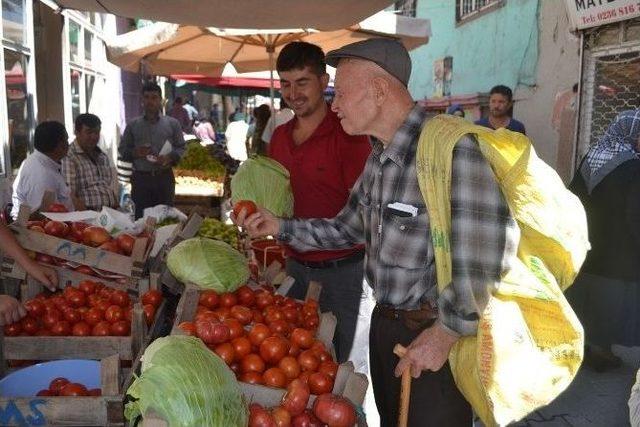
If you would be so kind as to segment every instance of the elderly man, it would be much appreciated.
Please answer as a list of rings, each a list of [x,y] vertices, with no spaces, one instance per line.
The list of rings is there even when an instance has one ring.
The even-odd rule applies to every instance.
[[[245,227],[252,236],[272,234],[299,250],[346,248],[364,241],[366,250],[365,273],[378,301],[372,317],[370,332],[370,360],[374,393],[383,426],[396,426],[398,412],[399,376],[408,368],[413,376],[409,420],[411,426],[470,426],[473,419],[470,407],[456,387],[447,360],[451,347],[463,336],[476,335],[479,318],[487,302],[491,285],[497,282],[508,265],[504,262],[515,251],[516,227],[489,165],[482,155],[473,136],[462,137],[453,152],[451,195],[451,244],[453,280],[440,295],[437,291],[434,251],[429,224],[429,214],[418,184],[416,168],[416,150],[421,129],[428,118],[426,112],[414,103],[407,89],[411,66],[409,55],[400,42],[384,39],[372,39],[352,44],[327,54],[327,63],[337,66],[334,102],[332,106],[347,134],[371,135],[374,141],[373,151],[343,210],[333,219],[279,219],[263,209],[245,219],[243,212],[235,221]],[[398,361],[392,352],[396,342],[406,346],[408,353]]]
[[[86,209],[100,211],[104,205],[115,209],[118,205],[118,197],[116,193],[114,184],[115,176],[115,170],[108,157],[98,146],[101,129],[101,121],[96,115],[85,113],[77,116],[74,126],[76,139],[70,146],[67,156],[62,161],[62,172],[66,182],[70,189],[77,210],[82,210]]]

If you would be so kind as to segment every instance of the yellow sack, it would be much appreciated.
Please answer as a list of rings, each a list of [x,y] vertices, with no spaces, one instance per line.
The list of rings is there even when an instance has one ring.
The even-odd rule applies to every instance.
[[[567,190],[554,170],[537,157],[528,137],[503,129],[495,131],[471,124],[460,118],[442,115],[427,122],[421,133],[417,156],[418,181],[429,212],[434,246],[439,292],[451,282],[451,257],[449,240],[451,233],[450,186],[453,147],[464,134],[473,134],[477,137],[481,151],[490,164],[505,198],[521,232],[517,258],[492,295],[480,319],[477,336],[461,338],[453,347],[449,360],[457,386],[486,425],[504,425],[522,418],[532,411],[549,403],[565,389],[573,379],[582,361],[584,338],[582,326],[561,292],[573,282],[589,248],[585,211],[578,198]]]

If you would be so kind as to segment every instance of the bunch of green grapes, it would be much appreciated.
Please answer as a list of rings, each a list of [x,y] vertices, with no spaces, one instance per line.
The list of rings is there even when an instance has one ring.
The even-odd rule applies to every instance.
[[[199,171],[206,172],[211,179],[218,179],[224,177],[226,171],[224,166],[218,160],[211,156],[207,148],[202,146],[198,142],[188,143],[186,148],[185,153],[177,166],[178,169]]]
[[[214,218],[205,218],[202,223],[198,235],[202,237],[205,237],[223,241],[235,248],[238,248],[238,231],[236,226],[226,224]]]

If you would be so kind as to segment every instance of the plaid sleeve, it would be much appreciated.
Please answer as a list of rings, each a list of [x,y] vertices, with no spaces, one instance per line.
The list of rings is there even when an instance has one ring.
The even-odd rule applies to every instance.
[[[77,175],[75,162],[74,162],[68,157],[63,158],[61,162],[61,172],[67,185],[71,189],[71,194],[76,195],[77,187],[76,179]]]
[[[489,164],[482,154],[474,138],[467,136],[461,139],[454,149],[453,154],[451,182],[451,236],[452,282],[441,292],[438,303],[441,322],[445,327],[460,335],[476,335],[478,320],[488,301],[490,294],[508,267],[508,261],[515,255],[519,238],[519,232]]]
[[[322,249],[337,249],[350,248],[357,244],[364,244],[364,224],[360,204],[364,176],[364,172],[356,182],[345,206],[337,216],[331,219],[280,219],[280,233],[279,238],[287,242],[290,246],[299,251],[306,251]]]

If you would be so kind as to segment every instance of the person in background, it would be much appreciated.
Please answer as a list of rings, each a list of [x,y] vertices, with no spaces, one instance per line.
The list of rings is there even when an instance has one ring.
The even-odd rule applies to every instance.
[[[254,118],[253,131],[250,137],[250,142],[251,152],[256,154],[263,155],[267,155],[267,148],[266,144],[262,139],[262,135],[264,130],[271,115],[270,105],[266,104],[262,104],[254,109],[253,114]]]
[[[48,191],[54,195],[55,202],[63,204],[70,211],[74,211],[74,206],[70,190],[61,172],[61,160],[67,155],[68,147],[68,134],[63,124],[56,121],[46,121],[41,123],[36,127],[34,135],[34,152],[25,159],[21,165],[13,185],[11,218],[17,218],[21,205],[27,205],[33,211],[46,207],[41,206],[44,194]]]
[[[489,164],[482,154],[475,136],[467,135],[460,138],[453,151],[451,171],[451,244],[452,282],[438,293],[434,249],[430,227],[430,213],[419,187],[416,164],[416,151],[421,130],[428,119],[428,113],[413,100],[407,88],[411,70],[411,59],[405,47],[396,40],[374,38],[348,45],[327,54],[327,64],[336,66],[335,97],[332,106],[345,132],[350,135],[370,135],[374,142],[373,150],[343,209],[333,218],[299,219],[278,219],[264,209],[248,217],[242,211],[234,221],[245,228],[250,236],[275,235],[298,250],[346,248],[365,243],[365,272],[367,281],[373,288],[377,303],[371,321],[369,346],[373,391],[383,427],[397,426],[401,374],[409,369],[412,377],[408,421],[411,426],[472,426],[472,408],[457,388],[447,361],[451,349],[463,336],[476,336],[480,317],[486,306],[493,287],[510,268],[509,260],[516,255],[519,231]],[[398,360],[392,351],[398,343],[408,348],[406,354]]]
[[[197,138],[201,140],[201,145],[210,145],[216,143],[216,137],[214,129],[208,118],[204,117],[201,117],[196,120],[194,127],[194,133]]]
[[[185,143],[181,126],[176,119],[161,114],[162,99],[160,86],[153,82],[147,82],[142,89],[142,96],[144,115],[133,120],[126,126],[119,148],[120,159],[133,163],[133,169],[131,177],[132,199],[135,205],[135,218],[141,218],[145,208],[155,206],[159,204],[173,205],[175,193],[175,181],[172,169],[180,160],[185,150]],[[168,153],[163,152],[168,149]]]
[[[177,120],[179,123],[183,132],[188,134],[192,132],[192,122],[189,116],[188,112],[183,105],[183,101],[181,97],[176,97],[172,107],[168,114],[171,117]]]
[[[521,133],[526,135],[525,125],[517,120],[512,118],[511,114],[513,106],[513,94],[509,87],[503,85],[499,85],[492,88],[490,92],[489,107],[489,116],[476,120],[474,124],[493,129],[505,128],[512,131]]]
[[[341,127],[338,116],[332,112],[323,95],[329,81],[323,50],[318,46],[303,42],[292,42],[282,49],[276,61],[276,67],[280,77],[282,97],[295,113],[294,118],[275,129],[269,145],[270,157],[282,164],[289,172],[294,201],[294,216],[301,218],[327,218],[335,216],[346,204],[350,191],[363,169],[371,148],[367,136],[349,136]],[[352,347],[362,293],[364,248],[362,244],[354,244],[349,247],[333,251],[300,251],[292,246],[287,246],[286,272],[296,280],[288,296],[304,300],[309,281],[314,280],[323,284],[320,300],[320,310],[333,312],[338,321],[334,339],[338,363],[348,360]]]
[[[241,162],[247,159],[247,146],[246,142],[249,125],[244,120],[244,114],[237,112],[232,115],[233,119],[227,126],[225,131],[226,145],[228,153],[232,158],[240,162]]]
[[[600,372],[620,366],[621,360],[611,352],[611,345],[640,346],[640,271],[637,264],[640,259],[640,160],[638,154],[640,150],[640,109],[620,112],[600,140],[587,153],[569,187],[580,199],[585,207],[591,248],[573,285],[567,292],[567,297],[584,327],[586,347],[585,364]]]
[[[281,125],[286,123],[292,119],[295,115],[293,110],[289,107],[284,99],[280,99],[280,109],[273,115],[269,119],[266,125],[262,134],[262,140],[268,145],[270,142],[273,133],[276,128]]]
[[[62,159],[62,173],[69,188],[77,211],[86,209],[98,211],[104,206],[118,208],[118,196],[114,188],[115,170],[108,157],[98,146],[101,129],[101,120],[95,115],[86,113],[76,116],[74,129],[76,138],[71,144],[66,157]]]
[[[217,130],[217,124],[220,123],[220,113],[219,104],[215,103],[214,103],[211,108],[209,115],[209,120],[212,125],[213,125],[215,131],[216,128]]]
[[[452,115],[463,118],[465,117],[465,113],[463,107],[459,104],[453,104],[447,108],[446,113],[447,114]]]
[[[183,108],[186,110],[189,117],[190,123],[193,126],[199,115],[199,113],[197,109],[192,105],[190,100],[186,99],[183,104]]]

